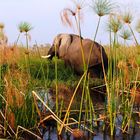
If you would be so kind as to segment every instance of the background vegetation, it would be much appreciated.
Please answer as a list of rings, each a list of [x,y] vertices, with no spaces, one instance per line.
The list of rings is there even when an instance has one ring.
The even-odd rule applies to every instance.
[[[41,134],[39,128],[45,121],[51,118],[57,122],[57,127],[58,135],[61,135],[63,129],[75,135],[77,134],[81,136],[81,131],[87,130],[89,133],[95,134],[94,129],[99,126],[97,122],[102,121],[101,130],[105,130],[106,125],[109,129],[109,133],[111,136],[115,135],[116,128],[120,129],[122,133],[131,133],[130,128],[135,127],[140,124],[137,116],[140,112],[136,110],[140,103],[139,83],[140,77],[139,69],[140,63],[140,52],[139,43],[135,35],[135,31],[131,26],[133,19],[133,17],[130,11],[126,11],[121,15],[113,12],[115,7],[114,4],[107,0],[94,0],[91,6],[92,8],[99,18],[95,34],[93,39],[95,42],[103,15],[109,17],[107,25],[107,29],[110,37],[110,44],[105,47],[105,49],[109,59],[109,66],[107,74],[104,73],[104,79],[92,79],[89,75],[85,66],[84,69],[84,74],[80,76],[76,75],[71,68],[65,67],[64,62],[56,57],[54,57],[52,61],[42,59],[40,55],[45,55],[50,47],[39,48],[37,44],[31,48],[29,44],[31,37],[29,33],[33,28],[29,23],[25,22],[20,23],[18,27],[19,31],[19,35],[13,45],[9,46],[6,40],[6,36],[3,31],[4,27],[4,23],[0,25],[1,30],[0,61],[0,136],[3,137],[17,139],[25,138],[24,132],[27,132],[33,136],[41,139]],[[83,8],[83,3],[75,3],[76,11],[66,7],[62,12],[61,18],[64,23],[70,26],[75,25],[79,36],[82,36],[80,15]],[[17,43],[22,34],[25,34],[26,45],[22,46]],[[103,94],[105,99],[104,102],[98,102],[97,96],[97,92],[101,95]],[[130,39],[134,39],[134,45],[129,46],[126,42]],[[121,116],[121,125],[117,126],[116,121]],[[139,32],[139,21],[135,29]],[[122,38],[123,43],[119,43],[119,38]],[[71,124],[75,124],[75,128],[71,127]],[[102,108],[103,112],[97,112]],[[75,112],[76,112],[74,116],[70,116]],[[82,49],[82,43],[81,45],[81,51]],[[73,19],[71,20],[70,15]]]

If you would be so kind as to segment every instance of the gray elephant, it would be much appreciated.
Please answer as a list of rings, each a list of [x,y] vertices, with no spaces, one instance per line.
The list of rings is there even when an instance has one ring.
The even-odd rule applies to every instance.
[[[105,70],[107,70],[108,66],[108,59],[104,49],[101,45],[96,42],[91,41],[93,40],[87,39],[83,39],[83,38],[73,34],[60,34],[56,36],[54,40],[51,48],[49,49],[48,54],[47,56],[41,56],[44,58],[48,58],[52,59],[53,56],[57,55],[60,59],[64,60],[65,64],[70,66],[70,67],[74,69],[74,70],[77,74],[81,74],[85,71],[83,71],[84,65],[82,55],[81,47],[83,48],[85,64],[88,65],[88,69],[94,76],[99,77],[103,77],[103,68],[101,67],[104,65]],[[90,49],[91,50],[90,61],[89,59]],[[103,65],[102,66],[102,61],[103,63]],[[91,49],[92,46],[92,51]]]

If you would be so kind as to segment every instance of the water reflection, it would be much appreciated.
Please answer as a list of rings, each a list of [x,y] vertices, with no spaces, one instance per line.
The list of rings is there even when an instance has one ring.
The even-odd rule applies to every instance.
[[[121,128],[122,122],[123,117],[120,115],[118,115],[116,121],[116,125],[115,125],[117,129],[116,130],[116,135],[115,137],[111,137],[107,134],[109,134],[109,130],[106,129],[106,132],[102,133],[97,130],[96,131],[96,136],[92,136],[90,137],[88,132],[85,132],[85,137],[83,138],[78,138],[80,139],[74,138],[74,136],[69,133],[62,132],[62,140],[140,140],[140,129],[138,125],[136,128],[137,129],[129,128],[131,129],[130,133],[132,134],[130,135],[126,134],[122,134],[120,129],[117,128]],[[56,127],[49,127],[47,125],[45,129],[43,128],[40,129],[43,135],[43,140],[58,140],[57,132]],[[50,108],[53,109],[55,105],[54,101],[53,101],[50,93],[49,92],[49,91],[43,89],[39,89],[39,95],[43,100],[46,103],[48,103]],[[47,111],[46,107],[45,109],[41,102],[38,101],[38,108],[39,108],[41,112],[47,112]],[[103,123],[101,122],[99,124],[102,128]],[[82,129],[82,126],[81,127]]]
[[[69,133],[65,134],[67,133],[63,133],[62,138],[62,140],[140,140],[140,129],[138,128],[136,132],[134,133],[136,134],[130,135],[119,133],[121,134],[114,137],[111,137],[105,133],[95,133],[98,135],[89,137],[87,132],[85,132],[86,137],[77,139],[78,138],[74,138],[73,135],[72,135]],[[56,128],[53,129],[44,133],[43,138],[43,140],[58,140]]]

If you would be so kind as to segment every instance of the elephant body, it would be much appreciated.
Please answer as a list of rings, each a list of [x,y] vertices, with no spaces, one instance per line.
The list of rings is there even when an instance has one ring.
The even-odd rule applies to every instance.
[[[108,59],[104,49],[101,45],[96,42],[91,41],[93,40],[87,39],[83,39],[83,38],[73,34],[60,34],[55,37],[55,38],[52,46],[48,52],[48,56],[51,58],[55,55],[55,51],[56,51],[56,55],[61,59],[64,60],[65,64],[68,65],[74,69],[74,70],[77,74],[81,74],[84,72],[83,67],[84,69],[84,65],[82,55],[81,46],[83,49],[85,64],[90,64],[88,65],[88,69],[92,74],[97,76],[98,77],[104,76],[103,75],[102,62],[103,60],[104,67],[106,71],[108,67]],[[89,59],[90,49],[91,51],[90,61]],[[92,46],[92,51],[91,49]],[[88,62],[89,60],[89,63]]]

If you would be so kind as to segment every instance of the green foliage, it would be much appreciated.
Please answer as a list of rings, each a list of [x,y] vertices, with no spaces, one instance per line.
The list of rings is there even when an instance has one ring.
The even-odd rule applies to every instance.
[[[108,28],[107,26],[109,32],[110,30],[111,32],[116,33],[122,28],[122,24],[119,18],[115,16],[113,16],[110,20],[108,24]]]
[[[33,97],[31,91],[38,88],[47,90],[51,87],[56,92],[54,101],[56,105],[55,108],[57,116],[61,116],[62,110],[67,109],[65,117],[61,126],[61,130],[64,126],[67,119],[68,121],[72,105],[73,103],[74,109],[79,109],[78,117],[79,121],[79,129],[82,119],[82,111],[85,110],[84,120],[85,125],[87,120],[90,120],[90,124],[93,124],[93,119],[96,120],[96,113],[94,109],[91,92],[90,94],[91,87],[94,89],[106,86],[105,93],[107,101],[105,103],[104,114],[106,115],[104,121],[109,121],[110,130],[110,134],[114,135],[116,125],[116,121],[117,117],[121,114],[123,119],[121,129],[125,132],[127,127],[129,128],[133,113],[133,107],[135,103],[135,99],[132,98],[130,93],[131,89],[130,85],[131,81],[138,81],[139,79],[140,54],[139,48],[136,50],[129,48],[124,47],[126,41],[130,39],[132,34],[134,38],[137,45],[138,45],[135,35],[130,25],[133,19],[131,13],[127,12],[121,18],[116,14],[111,13],[114,7],[112,3],[108,0],[93,0],[92,7],[94,11],[99,17],[97,27],[94,38],[95,42],[97,34],[99,28],[100,22],[102,16],[110,14],[109,22],[107,27],[109,31],[110,35],[110,44],[108,53],[109,63],[108,73],[104,75],[104,79],[95,79],[89,78],[86,68],[84,73],[81,77],[74,74],[73,70],[69,67],[65,67],[64,61],[60,60],[55,56],[52,60],[44,59],[39,58],[41,54],[39,51],[40,47],[36,52],[30,48],[28,43],[29,39],[29,34],[28,33],[32,28],[30,24],[26,22],[23,22],[18,25],[18,28],[20,33],[16,42],[16,45],[19,39],[21,33],[26,32],[26,45],[27,49],[20,48],[18,51],[20,52],[20,59],[16,61],[11,61],[9,65],[7,60],[0,68],[0,109],[6,114],[10,113],[14,113],[16,126],[21,125],[22,127],[29,128],[37,126],[37,121],[38,116],[36,108],[36,104]],[[79,33],[81,36],[80,21],[80,13],[81,7],[76,4],[76,11],[69,9],[65,9],[63,15],[67,23],[71,26],[71,22],[69,18],[69,14],[74,16]],[[118,33],[122,27],[122,19],[128,26],[130,30],[123,30],[120,35],[124,40],[124,45],[122,46],[118,41]],[[21,93],[23,94],[22,103],[20,104],[20,97],[15,95]],[[8,103],[6,107],[4,102],[5,97]],[[132,86],[135,87],[134,92],[136,94],[136,84]],[[137,28],[139,33],[139,22]],[[6,82],[4,78],[7,73]],[[70,88],[75,89],[73,93]],[[84,54],[83,50],[81,45],[82,54]],[[76,96],[79,91],[80,93],[76,98]],[[76,100],[76,103],[74,103],[74,97]],[[65,101],[67,102],[67,106],[65,106]],[[68,96],[67,91],[70,91]],[[62,90],[58,91],[60,87]],[[112,37],[112,31],[114,34]],[[60,83],[63,86],[61,88]],[[65,98],[71,98],[68,100]],[[90,52],[93,50],[91,48]],[[16,102],[17,99],[19,102]],[[132,63],[132,59],[134,60]],[[6,85],[5,83],[9,83]],[[8,105],[8,109],[6,108]],[[84,65],[84,58],[83,63]]]
[[[32,59],[31,57],[30,62],[30,67],[31,75],[32,79],[37,79],[43,81],[47,81],[48,84],[52,82],[54,79],[55,81],[55,60],[53,59],[52,61],[48,60],[41,59],[41,60],[36,58]],[[58,72],[58,81],[62,81],[67,83],[67,82],[69,83],[71,81],[76,80],[76,76],[73,71],[70,67],[66,67],[64,63],[64,61],[58,59],[57,62],[58,60],[57,74]]]
[[[14,113],[16,122],[15,122],[16,124],[14,125],[18,126],[18,125],[22,126],[26,128],[31,128],[35,126],[37,122],[37,118],[38,116],[36,110],[34,101],[32,96],[31,91],[27,91],[29,92],[25,94],[23,106],[22,104],[21,107],[19,107],[15,105],[16,106],[11,106],[10,108],[13,113]]]
[[[4,102],[2,98],[3,97],[4,89],[4,81],[1,81],[0,84],[0,109],[3,109],[5,103]],[[2,96],[2,97],[1,98],[1,96]]]
[[[0,66],[0,109],[3,109],[4,104],[5,104],[2,98],[4,95],[4,85],[5,83],[3,78],[5,73],[7,72],[8,66],[7,64],[4,64]]]
[[[30,31],[33,27],[27,22],[21,22],[18,26],[19,31],[22,33],[22,32],[26,32]]]
[[[140,55],[138,55],[136,59],[137,64],[140,66]]]
[[[101,17],[102,16],[110,14],[114,8],[114,4],[112,3],[108,0],[92,0],[92,5],[91,6],[94,11],[97,15]]]
[[[121,31],[120,36],[122,39],[127,40],[131,40],[132,35],[130,31],[126,29],[125,29]]]
[[[122,15],[122,21],[123,19],[124,23],[128,24],[132,24],[131,23],[133,20],[133,16],[131,12],[130,13],[130,9],[129,11],[125,11]]]

